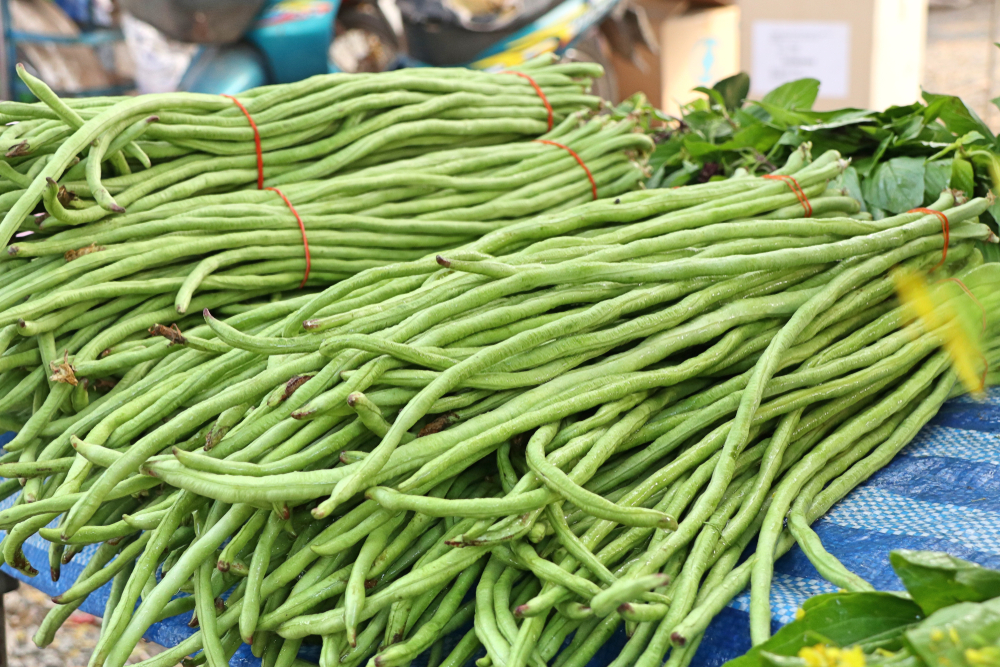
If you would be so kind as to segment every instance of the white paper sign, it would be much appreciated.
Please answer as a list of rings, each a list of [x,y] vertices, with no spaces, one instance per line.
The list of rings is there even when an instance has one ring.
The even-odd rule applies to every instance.
[[[847,97],[849,91],[850,49],[850,26],[848,22],[830,21],[784,21],[760,20],[753,23],[752,30],[752,94],[760,96],[780,85],[801,78],[815,78],[821,82],[819,96],[827,98]]]

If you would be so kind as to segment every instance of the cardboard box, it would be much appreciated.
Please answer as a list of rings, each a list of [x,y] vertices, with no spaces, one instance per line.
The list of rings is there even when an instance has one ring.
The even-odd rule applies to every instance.
[[[926,40],[927,0],[839,0],[835,3],[795,0],[739,0],[741,12],[741,62],[751,78],[751,96],[758,98],[781,83],[804,77],[818,78],[821,83],[816,109],[851,107],[882,109],[894,104],[910,104],[919,98]]]
[[[622,100],[637,92],[644,92],[653,105],[675,115],[679,113],[680,106],[699,97],[692,89],[699,86],[710,86],[719,80],[738,72],[740,55],[739,8],[735,6],[708,6],[681,0],[640,0],[636,3],[644,10],[656,42],[655,51],[643,45],[636,46],[630,59],[616,52],[612,57],[620,96]]]
[[[661,31],[661,71],[662,109],[673,115],[678,115],[682,106],[703,95],[692,90],[698,86],[710,87],[717,81],[740,72],[740,10],[736,5],[695,11],[670,18],[663,23]]]

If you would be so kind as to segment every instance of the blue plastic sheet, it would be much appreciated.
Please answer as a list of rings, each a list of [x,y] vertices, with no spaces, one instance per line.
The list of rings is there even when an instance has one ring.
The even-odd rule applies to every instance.
[[[989,567],[1000,568],[1000,390],[992,390],[986,402],[978,403],[964,397],[950,401],[893,462],[847,496],[814,525],[825,546],[848,567],[882,590],[902,589],[888,562],[889,551],[897,548],[942,550]],[[835,590],[834,586],[823,580],[797,547],[777,562],[772,597],[775,629],[792,620],[796,609],[811,595]],[[715,667],[745,652],[750,646],[747,611],[750,596],[745,591],[710,626],[692,664],[696,667]],[[51,582],[48,572],[47,543],[36,536],[27,541],[24,553],[41,574],[31,580],[3,565],[5,571],[52,596],[68,588],[91,552],[86,550],[64,568],[60,582]],[[175,645],[193,631],[187,625],[190,614],[156,624],[147,635],[148,640],[167,646]],[[627,639],[621,629],[593,659],[588,667],[603,667],[611,663]],[[106,586],[83,603],[82,610],[101,616],[108,591]],[[256,667],[260,664],[244,645],[231,663],[235,667]],[[315,659],[315,649],[303,656]],[[0,434],[0,445],[8,438]]]

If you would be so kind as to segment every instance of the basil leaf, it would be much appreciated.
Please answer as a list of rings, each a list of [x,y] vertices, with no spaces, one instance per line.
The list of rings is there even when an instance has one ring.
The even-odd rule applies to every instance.
[[[767,105],[787,110],[811,110],[818,95],[820,83],[817,79],[805,78],[786,83],[776,88],[765,95],[761,101]]]
[[[860,202],[862,211],[868,211],[865,204],[857,171],[853,166],[849,166],[833,183],[834,187],[842,188],[846,190],[847,194]]]
[[[727,110],[733,110],[742,106],[749,92],[750,86],[750,77],[745,73],[742,72],[737,74],[723,79],[717,82],[713,87],[721,96]]]
[[[726,108],[726,103],[721,93],[717,90],[707,88],[703,86],[694,87],[694,91],[703,93],[714,103],[721,107]]]
[[[974,196],[975,183],[974,172],[972,165],[969,161],[961,158],[954,158],[952,164],[949,185],[952,189],[960,190],[969,197]]]
[[[921,205],[923,201],[925,187],[924,182],[924,159],[909,157],[898,157],[878,165],[862,184],[864,197],[869,207],[883,209],[892,213],[901,213]]]
[[[939,552],[899,550],[890,553],[890,563],[909,593],[927,615],[942,608],[961,602],[977,602],[1000,596],[1000,572]]]
[[[949,131],[959,136],[975,131],[984,137],[990,137],[994,136],[987,125],[982,121],[976,113],[957,97],[946,95],[938,95],[924,92],[923,96],[930,106],[940,104],[937,116]]]
[[[928,204],[934,202],[949,185],[952,175],[952,159],[943,159],[925,163],[924,187],[925,191],[924,198],[924,202]]]
[[[751,649],[747,654],[726,663],[726,667],[762,667],[767,664],[761,653],[765,652],[780,656],[796,656],[801,648],[822,643],[838,647],[845,647],[875,639],[881,644],[900,634],[923,618],[920,608],[912,601],[891,593],[866,592],[862,593],[831,593],[812,597],[803,605],[804,615],[782,628],[767,641]]]

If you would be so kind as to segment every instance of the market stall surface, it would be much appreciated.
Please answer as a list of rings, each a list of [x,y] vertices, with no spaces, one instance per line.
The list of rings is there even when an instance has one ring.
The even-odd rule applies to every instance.
[[[949,402],[891,464],[856,489],[813,526],[830,552],[880,590],[897,590],[901,587],[888,562],[889,551],[898,548],[940,550],[994,568],[1000,568],[1000,389],[994,389],[983,403],[964,397]],[[97,637],[97,620],[79,616],[71,621],[57,634],[53,649],[37,650],[29,640],[43,612],[37,606],[29,613],[21,611],[27,603],[20,599],[7,611],[16,622],[7,633],[12,665],[84,667]],[[795,610],[811,595],[836,590],[832,584],[823,580],[797,547],[778,562],[772,594],[775,628],[794,619]],[[712,623],[693,662],[693,667],[714,667],[745,652],[750,647],[747,615],[749,595],[744,592]],[[61,582],[51,582],[48,577],[47,543],[35,534],[23,550],[41,574],[30,580],[5,565],[2,569],[50,596],[67,589],[94,548],[90,547],[66,567]],[[194,631],[187,627],[190,613],[155,625],[146,636],[151,643],[138,646],[130,662],[136,662],[157,652],[156,644],[173,646]],[[609,665],[626,640],[622,629],[591,661],[591,667]],[[94,615],[102,612],[110,584],[88,598],[80,610]],[[252,667],[260,664],[244,645],[231,664],[235,666]],[[41,596],[28,592],[29,601]],[[9,498],[0,508],[10,505]]]

